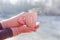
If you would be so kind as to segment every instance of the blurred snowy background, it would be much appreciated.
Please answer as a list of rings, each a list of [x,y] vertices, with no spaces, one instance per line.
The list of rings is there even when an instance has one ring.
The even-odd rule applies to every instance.
[[[27,12],[28,10],[37,11],[38,15],[38,17],[37,21],[41,22],[40,23],[40,28],[36,31],[38,32],[31,33],[21,34],[16,37],[10,38],[5,40],[60,40],[60,0],[0,0],[0,20],[3,20],[9,18],[18,14],[21,12]]]

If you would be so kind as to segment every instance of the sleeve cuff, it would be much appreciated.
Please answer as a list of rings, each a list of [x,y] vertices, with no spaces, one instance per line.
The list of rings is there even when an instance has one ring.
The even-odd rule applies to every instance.
[[[0,30],[0,39],[5,39],[13,36],[12,30],[10,28],[6,28],[8,29]]]
[[[9,28],[7,28],[5,29],[8,36],[8,37],[12,37],[13,35],[13,33],[11,29]]]
[[[4,29],[2,28],[2,24],[0,22],[0,30]]]

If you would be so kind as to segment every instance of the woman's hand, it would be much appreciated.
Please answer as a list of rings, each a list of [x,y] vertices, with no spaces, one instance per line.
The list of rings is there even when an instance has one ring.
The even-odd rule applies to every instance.
[[[35,27],[28,27],[25,25],[15,28],[11,28],[13,32],[13,36],[15,36],[22,33],[28,33],[37,31],[37,30],[39,27],[39,23],[36,23]]]
[[[5,28],[10,28],[8,27],[12,28],[10,27],[16,27],[24,25],[27,25],[29,27],[35,27],[37,17],[37,13],[31,12],[24,12],[22,13],[21,13],[13,17],[8,19],[1,22],[4,29]]]

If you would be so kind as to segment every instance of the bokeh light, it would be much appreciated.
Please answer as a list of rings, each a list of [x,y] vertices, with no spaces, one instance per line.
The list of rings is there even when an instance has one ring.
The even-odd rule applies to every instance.
[[[11,5],[12,4],[15,4],[19,1],[17,0],[10,0]]]

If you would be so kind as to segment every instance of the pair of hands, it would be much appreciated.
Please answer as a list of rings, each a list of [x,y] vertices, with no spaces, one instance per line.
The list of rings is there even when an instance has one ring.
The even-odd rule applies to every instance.
[[[3,28],[10,28],[17,29],[18,30],[18,34],[21,33],[23,33],[35,31],[39,28],[39,24],[40,23],[36,22],[37,17],[37,13],[31,12],[23,12],[13,17],[6,20],[2,21],[2,24]]]

